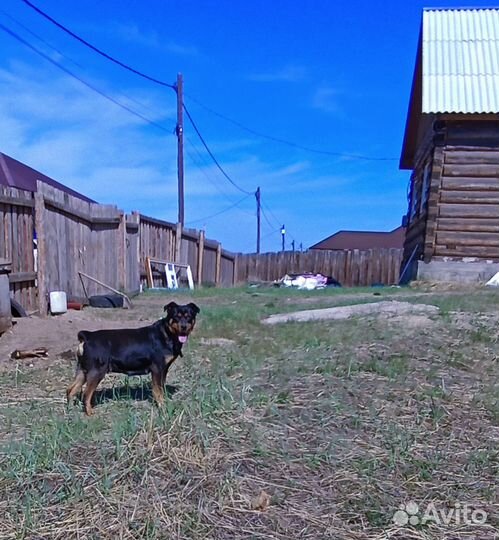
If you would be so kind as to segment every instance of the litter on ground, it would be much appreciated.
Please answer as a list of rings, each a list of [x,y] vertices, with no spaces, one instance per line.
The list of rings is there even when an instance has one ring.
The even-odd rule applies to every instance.
[[[300,289],[308,290],[321,289],[330,286],[340,287],[341,285],[338,281],[333,278],[325,276],[319,273],[314,274],[312,273],[305,273],[303,274],[298,274],[284,275],[281,279],[274,282],[276,286],[293,287]]]

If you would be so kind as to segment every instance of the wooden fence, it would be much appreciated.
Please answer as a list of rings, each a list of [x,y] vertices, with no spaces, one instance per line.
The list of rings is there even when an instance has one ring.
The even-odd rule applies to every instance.
[[[183,229],[180,225],[159,220],[136,213],[126,214],[115,206],[89,203],[38,181],[37,194],[0,185],[0,258],[10,261],[12,270],[9,276],[10,295],[26,310],[47,313],[49,291],[65,291],[70,299],[83,299],[86,295],[103,294],[109,291],[94,282],[80,277],[80,271],[116,289],[129,293],[136,293],[146,282],[146,257],[158,260],[190,264],[196,285],[230,286],[251,281],[271,281],[279,279],[286,274],[312,272],[332,276],[346,286],[371,285],[375,283],[397,284],[402,257],[402,249],[335,251],[282,252],[262,254],[236,255],[224,250],[219,242],[206,239],[203,231]],[[158,265],[153,275],[155,286],[166,286],[164,268]]]
[[[134,213],[128,215],[114,206],[86,202],[39,181],[36,193],[0,186],[0,257],[12,262],[12,271],[9,277],[11,296],[28,311],[39,310],[41,314],[47,313],[49,291],[65,291],[70,299],[82,299],[87,295],[108,293],[107,289],[80,275],[82,272],[116,289],[129,293],[136,293],[145,282],[145,257],[191,265],[196,284],[234,285],[236,256],[224,250],[218,242],[205,239],[204,232],[188,229],[183,230],[181,226]],[[164,287],[164,272],[155,272],[155,285]]]
[[[194,282],[199,285],[233,286],[235,280],[236,255],[224,250],[219,242],[206,239],[204,231],[199,231],[192,229],[184,229],[180,225],[140,215],[140,257],[141,279],[145,284],[145,257],[165,261],[175,261],[190,265],[193,275]],[[155,286],[162,287],[166,286],[164,272],[155,271],[153,277]]]
[[[304,252],[282,252],[259,254],[238,255],[237,264],[236,283],[242,283],[256,281],[274,281],[282,278],[285,274],[318,273],[335,278],[344,286],[370,286],[374,284],[392,285],[398,282],[403,253],[403,249],[373,249],[371,250],[336,250],[332,251],[322,250],[311,250]]]
[[[0,257],[11,262],[11,272],[9,276],[10,288],[10,295],[27,310],[34,310],[37,306],[37,297],[35,263],[34,236],[34,204],[33,193],[8,187],[0,186]]]
[[[65,291],[70,298],[81,299],[88,295],[101,294],[108,291],[96,283],[80,276],[80,271],[117,289],[132,293],[139,290],[138,271],[138,221],[136,215],[128,216],[114,206],[89,203],[43,183],[39,182],[35,196],[35,228],[37,235],[37,268],[39,307],[41,313],[47,312],[47,294],[51,291]]]

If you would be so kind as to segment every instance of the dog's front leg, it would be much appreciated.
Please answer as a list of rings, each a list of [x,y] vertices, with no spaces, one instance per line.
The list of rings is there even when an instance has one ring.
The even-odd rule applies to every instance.
[[[162,375],[163,375],[163,380],[162,384],[164,388],[164,386],[166,382],[166,378],[169,370],[172,365],[177,358],[177,356],[172,356],[174,357],[166,357],[164,361],[164,367]]]

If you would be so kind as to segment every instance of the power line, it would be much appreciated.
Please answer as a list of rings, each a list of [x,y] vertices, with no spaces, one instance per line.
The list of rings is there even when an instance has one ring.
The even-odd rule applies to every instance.
[[[104,93],[69,70],[26,41],[14,32],[0,23],[0,28],[30,49],[48,61],[98,94],[131,113],[149,123],[163,130],[169,132],[164,127],[149,119]],[[117,60],[89,43],[61,24],[56,21],[28,0],[21,0],[26,4],[61,29],[99,54],[136,74],[146,78],[151,81],[171,88],[177,90],[176,86],[164,82],[148,76],[129,66]],[[228,181],[237,189],[242,192],[247,196],[253,195],[253,193],[242,188],[234,182],[230,176],[224,170],[208,146],[205,140],[184,104],[183,108],[193,127],[207,152],[217,167]],[[239,202],[229,207],[231,208],[239,204]]]
[[[195,102],[207,111],[253,135],[301,150],[316,154],[370,161],[398,161],[400,158],[382,157],[374,157],[356,154],[317,149],[306,146],[301,144],[263,133],[248,127],[239,122],[228,117],[227,116],[212,109],[191,96],[188,96]],[[176,90],[176,85],[164,81],[146,74],[115,58],[87,41],[53,18],[28,0],[21,0],[30,8],[75,39],[106,59],[135,74],[156,84]]]
[[[38,7],[28,0],[21,0],[28,6],[56,26],[98,54],[125,69],[150,81],[170,88],[178,92],[177,86],[160,80],[145,74],[138,70],[118,60],[85,40],[54,19]],[[165,131],[168,131],[162,126],[114,99],[63,66],[58,62],[52,59],[34,46],[0,23],[0,28],[37,54],[57,67],[70,76],[76,79],[87,87],[125,110],[147,122]],[[225,178],[237,189],[245,194],[244,198],[218,213],[194,221],[189,223],[194,223],[212,218],[233,208],[238,205],[244,200],[253,194],[253,192],[248,191],[239,186],[224,170],[208,146],[205,140],[184,103],[182,103],[182,107],[208,154]],[[26,30],[45,43],[43,39],[27,29]]]
[[[36,33],[31,30],[18,20],[3,10],[0,10],[0,13],[9,19],[20,27],[29,34],[37,39],[42,43],[70,62],[81,68],[82,66],[66,55],[61,51],[46,41],[43,37]]]
[[[194,158],[193,154],[186,147],[186,153],[190,158],[192,162],[212,185],[230,202],[232,202],[230,198],[211,177],[207,172]],[[207,166],[207,164],[203,157],[199,151],[190,139],[187,136],[186,139],[189,144],[196,153],[202,165]]]
[[[261,206],[261,211],[263,216],[269,225],[270,227],[274,227],[274,224],[272,224],[263,208],[263,206]]]
[[[217,167],[228,181],[237,189],[243,193],[249,195],[253,195],[253,192],[248,191],[242,188],[233,181],[231,177],[227,174],[211,151],[199,130],[196,125],[193,119],[184,103],[183,108],[186,114],[194,129],[206,150]]]
[[[266,209],[274,219],[276,223],[281,223],[281,220],[279,220],[268,206],[265,202],[262,202],[262,203]]]
[[[0,9],[0,13],[9,19],[20,27],[26,32],[37,39],[46,46],[68,61],[81,69],[84,69],[84,66],[77,62],[72,58],[64,53],[56,47],[55,47],[41,36],[33,31],[18,20],[3,10]],[[121,93],[121,96],[125,98],[129,101],[134,103],[140,107],[153,113],[158,112],[150,106],[130,96],[125,95]],[[167,117],[170,121],[174,119],[171,117]]]
[[[250,195],[254,195],[250,193],[249,195],[246,195],[241,199],[235,203],[228,207],[214,214],[198,219],[190,221],[187,223],[190,224],[197,223],[202,221],[206,221],[224,213],[228,211],[237,206],[247,199],[248,199]]]
[[[0,22],[0,29],[46,60],[70,76],[77,80],[91,90],[133,115],[141,119],[147,123],[167,133],[171,134],[173,131],[168,129],[138,112],[125,105],[103,92],[93,85],[89,83],[71,71],[55,60],[54,60],[34,46],[27,42],[20,36],[2,24]]]
[[[260,132],[248,127],[237,121],[230,118],[223,114],[216,111],[205,105],[187,93],[189,98],[210,113],[224,120],[253,135],[298,149],[317,154],[354,159],[373,161],[398,161],[400,158],[380,157],[372,157],[363,155],[316,149],[303,145],[283,139]]]
[[[175,90],[176,88],[174,84],[169,83],[148,75],[124,63],[108,54],[90,43],[70,30],[43,11],[28,0],[22,0],[27,6],[34,10],[59,28],[95,52],[114,63],[127,70],[139,76],[162,86],[168,87]]]
[[[267,239],[269,237],[275,234],[280,234],[281,225],[279,227],[268,232],[262,236],[261,235],[261,240]],[[246,246],[246,250],[248,250],[251,248],[247,247]],[[249,246],[249,244],[245,244],[248,246]]]
[[[262,202],[262,208],[261,206],[262,213],[267,222],[271,227],[273,226],[266,214],[264,207],[270,214],[274,219],[276,224],[277,223],[282,223],[282,221],[278,220],[278,219],[269,207],[265,202]],[[288,229],[286,227],[287,233],[296,243],[296,239],[289,233]],[[280,231],[281,227],[279,227]]]
[[[187,154],[190,158],[192,162],[216,189],[231,203],[234,202],[225,191],[224,192],[221,188],[200,164],[196,162],[192,153],[187,149],[186,150]],[[198,157],[200,161],[200,163],[206,167],[209,165],[206,160],[188,136],[185,138],[194,151]],[[250,215],[254,218],[254,214],[241,209],[241,212]]]
[[[190,139],[189,137],[185,137],[187,141],[198,157],[198,161],[194,160],[194,155],[190,152],[188,148],[186,150],[187,154],[190,158],[192,162],[199,170],[208,181],[230,202],[232,203],[233,201],[226,192],[222,190],[218,183],[208,174],[205,168],[209,166],[206,160],[195,145]]]

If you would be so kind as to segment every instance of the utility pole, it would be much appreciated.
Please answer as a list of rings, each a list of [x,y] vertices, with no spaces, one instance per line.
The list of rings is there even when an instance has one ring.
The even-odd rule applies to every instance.
[[[291,242],[292,246],[292,251],[295,252],[295,240],[294,240]]]
[[[285,251],[285,225],[283,224],[281,229],[282,245],[282,251]]]
[[[178,187],[178,221],[183,227],[184,223],[184,167],[183,144],[183,77],[181,73],[178,73],[175,89],[177,96],[177,123],[176,127],[177,143],[177,165]]]
[[[258,187],[255,194],[257,205],[257,234],[256,251],[259,255],[260,251],[261,229],[261,196],[260,187]]]

